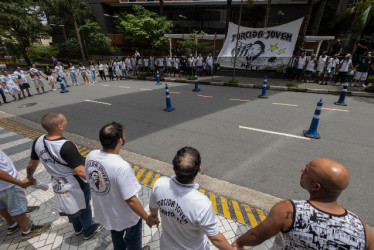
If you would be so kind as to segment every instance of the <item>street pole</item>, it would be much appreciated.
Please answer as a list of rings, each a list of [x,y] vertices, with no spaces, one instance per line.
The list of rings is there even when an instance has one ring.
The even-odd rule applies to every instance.
[[[241,18],[242,10],[243,0],[241,0],[240,10],[239,17],[238,30],[237,28],[236,44],[235,50],[234,65],[233,76],[232,81],[236,80],[235,79],[236,73],[236,64],[237,54],[238,40],[240,39],[238,39],[240,31]]]
[[[213,63],[212,67],[213,65],[212,70],[212,79],[213,81],[214,73],[214,60],[215,56],[216,44],[217,33],[215,32],[214,42],[213,57]]]

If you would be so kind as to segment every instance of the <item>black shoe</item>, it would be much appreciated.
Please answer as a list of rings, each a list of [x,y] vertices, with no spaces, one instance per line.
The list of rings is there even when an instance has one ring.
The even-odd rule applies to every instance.
[[[7,231],[7,235],[10,235],[16,233],[20,228],[18,225],[18,223],[16,226],[12,227],[8,227]]]
[[[27,214],[32,213],[39,210],[40,207],[38,206],[28,206],[27,209],[26,213],[29,213]]]
[[[89,235],[85,236],[84,237],[85,240],[87,240],[94,236],[96,233],[100,231],[103,227],[101,224],[97,223],[93,225],[95,226],[94,227],[92,231]]]
[[[75,230],[75,235],[78,236],[82,234],[83,230],[83,228],[79,229],[81,230]]]
[[[22,240],[26,240],[31,238],[37,235],[39,235],[50,229],[51,224],[46,224],[42,225],[32,225],[30,233],[26,234],[22,233]]]

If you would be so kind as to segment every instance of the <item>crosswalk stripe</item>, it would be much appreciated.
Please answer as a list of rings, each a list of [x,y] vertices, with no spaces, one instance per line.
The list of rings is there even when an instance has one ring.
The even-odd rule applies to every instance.
[[[142,182],[144,185],[147,185],[149,180],[153,173],[152,171],[148,171],[147,175],[145,177]]]
[[[29,149],[23,151],[12,155],[8,155],[8,156],[12,161],[13,162],[14,162],[27,158],[31,157],[30,156],[31,150]]]
[[[251,209],[248,205],[243,205],[247,214],[249,220],[251,225],[253,228],[257,226],[258,224],[254,215]]]
[[[32,140],[28,138],[24,138],[22,139],[21,139],[11,142],[0,145],[0,150],[5,150],[5,149],[20,145],[24,143],[26,143],[32,141]]]
[[[238,202],[233,200],[232,203],[234,210],[234,211],[236,215],[237,220],[242,223],[245,224],[245,222],[241,212],[240,207]]]
[[[224,197],[220,197],[221,199],[222,208],[223,212],[223,215],[227,218],[231,219],[231,215],[229,209],[227,199]]]
[[[153,188],[153,186],[156,181],[160,176],[160,174],[156,174],[151,184],[151,188]]]
[[[256,208],[256,210],[258,214],[261,221],[263,221],[267,218],[266,217],[264,213],[261,209]]]
[[[212,203],[212,204],[215,214],[217,214],[217,207],[215,194],[211,192],[209,192],[209,196]]]
[[[0,134],[0,139],[6,138],[9,137],[16,135],[16,133],[11,132],[7,132],[9,133]]]

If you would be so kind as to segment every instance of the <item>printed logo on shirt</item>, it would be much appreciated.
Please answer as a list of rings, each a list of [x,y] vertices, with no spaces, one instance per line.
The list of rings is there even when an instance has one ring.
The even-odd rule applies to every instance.
[[[160,209],[160,213],[168,217],[170,217],[176,219],[177,221],[178,222],[183,225],[187,224],[189,222],[181,207],[175,200],[169,199],[162,199],[158,201],[157,202],[157,203]]]
[[[101,196],[105,195],[109,192],[111,187],[109,179],[105,169],[99,162],[94,161],[90,160],[86,164],[88,172],[88,178],[90,185],[92,193],[93,192],[98,195],[102,195]]]
[[[60,194],[66,194],[70,191],[67,188],[67,186],[68,182],[66,178],[62,177],[58,178],[54,177],[52,177],[52,186],[55,193]]]

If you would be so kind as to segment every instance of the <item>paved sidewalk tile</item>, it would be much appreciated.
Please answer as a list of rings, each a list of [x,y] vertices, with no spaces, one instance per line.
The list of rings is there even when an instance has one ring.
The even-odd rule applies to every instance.
[[[22,242],[19,231],[13,235],[6,235],[7,226],[5,221],[0,218],[0,250],[25,249],[40,249],[42,250],[55,249],[67,250],[80,249],[88,250],[93,249],[113,249],[109,230],[103,230],[94,237],[88,240],[84,240],[82,236],[75,236],[73,228],[66,217],[60,217],[57,211],[53,197],[53,192],[51,187],[50,178],[44,167],[40,165],[35,174],[36,179],[49,185],[49,190],[45,191],[40,190],[30,187],[25,191],[29,206],[40,206],[39,210],[30,214],[32,220],[35,224],[52,223],[50,230],[40,235]],[[19,135],[13,134],[8,130],[0,127],[0,146],[13,161],[22,180],[26,175],[25,167],[29,159],[30,150],[32,145],[32,140]],[[219,229],[231,243],[239,236],[252,227],[227,218],[221,215],[217,215]],[[149,245],[152,250],[158,250],[160,237],[162,232],[161,226],[158,228],[149,228],[143,220],[143,245]],[[149,210],[148,201],[151,188],[143,185],[138,197],[148,213]],[[259,246],[250,249],[268,249],[272,244],[272,240],[268,240]],[[15,140],[8,141],[10,135]],[[216,249],[212,244],[210,249]]]

